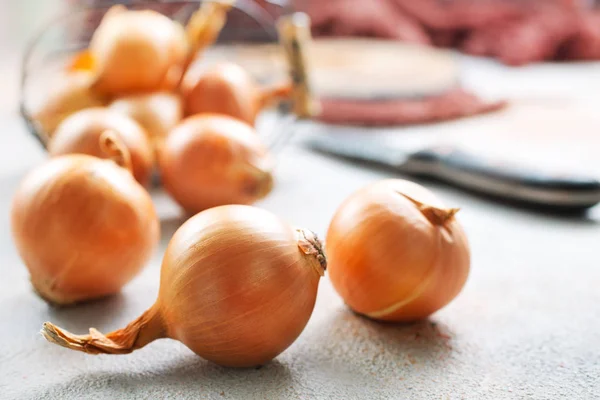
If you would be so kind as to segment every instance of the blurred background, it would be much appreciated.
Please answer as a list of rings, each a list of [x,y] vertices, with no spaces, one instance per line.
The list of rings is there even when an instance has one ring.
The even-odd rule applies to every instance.
[[[600,147],[598,131],[600,127],[595,105],[600,91],[600,68],[596,60],[600,57],[600,14],[594,1],[550,0],[421,1],[417,3],[403,0],[374,0],[367,2],[351,0],[333,0],[325,2],[317,0],[254,0],[263,9],[264,19],[273,19],[285,12],[285,6],[305,11],[312,17],[314,36],[368,37],[394,40],[398,43],[450,48],[453,66],[439,65],[441,71],[456,68],[446,74],[458,78],[458,94],[443,86],[451,77],[442,80],[438,87],[430,83],[427,91],[410,93],[400,84],[395,96],[377,100],[377,93],[348,98],[343,91],[352,86],[366,87],[360,77],[369,75],[369,70],[376,62],[366,65],[364,58],[356,57],[335,68],[359,71],[359,77],[349,81],[346,74],[328,94],[339,95],[338,101],[325,104],[323,119],[338,125],[384,125],[387,129],[370,129],[382,139],[410,143],[415,135],[418,142],[459,141],[475,150],[501,154],[511,153],[511,157],[520,162],[555,164],[556,168],[598,171],[595,149]],[[137,1],[52,0],[44,1],[25,0],[16,2],[4,1],[0,4],[1,73],[4,78],[0,83],[3,95],[0,104],[3,116],[17,112],[19,95],[20,65],[25,47],[39,29],[57,16],[78,8],[116,3],[133,4]],[[380,86],[403,81],[434,79],[435,75],[420,62],[411,63],[408,53],[385,65],[380,62],[370,76],[381,74]],[[246,18],[233,16],[228,24],[240,26],[246,38],[258,38],[265,32]],[[99,21],[92,18],[88,24],[67,24],[72,35],[87,41]],[[428,125],[422,124],[437,121],[449,123]],[[470,117],[457,122],[452,122],[458,117]]]

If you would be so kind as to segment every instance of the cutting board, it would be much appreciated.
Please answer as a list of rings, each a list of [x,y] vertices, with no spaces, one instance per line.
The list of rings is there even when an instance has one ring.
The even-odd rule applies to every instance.
[[[451,145],[505,162],[514,162],[533,167],[542,167],[558,173],[574,171],[600,176],[600,114],[597,109],[600,102],[600,63],[547,63],[518,68],[503,66],[494,61],[461,55],[455,60],[460,66],[461,86],[487,100],[507,100],[510,104],[504,111],[440,123],[390,128],[377,128],[334,126],[312,126],[306,132],[312,131],[319,134],[324,132],[343,137],[368,135],[375,140],[410,150],[414,150],[433,145]]]
[[[444,92],[458,83],[460,72],[459,65],[454,55],[447,51],[393,41],[362,38],[319,38],[312,41],[308,47],[309,64],[312,89],[319,98],[366,100],[379,100],[423,97],[435,95]],[[276,44],[227,44],[213,47],[199,63],[226,60],[237,63],[245,68],[261,82],[269,83],[287,78],[286,63],[280,47]]]

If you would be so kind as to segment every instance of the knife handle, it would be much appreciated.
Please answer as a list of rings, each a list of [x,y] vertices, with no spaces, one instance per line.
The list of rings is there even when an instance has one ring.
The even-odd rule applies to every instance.
[[[500,198],[540,206],[573,210],[588,208],[600,203],[600,181],[591,176],[579,175],[560,175],[512,164],[494,161],[490,159],[450,147],[437,147],[419,151],[411,155],[406,166],[408,170],[421,175],[425,175],[467,189]]]

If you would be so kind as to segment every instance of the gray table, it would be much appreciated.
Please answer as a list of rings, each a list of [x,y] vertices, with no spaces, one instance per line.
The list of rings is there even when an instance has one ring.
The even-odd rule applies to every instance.
[[[26,271],[12,246],[9,230],[9,199],[24,172],[45,157],[15,118],[4,120],[2,128],[0,218],[1,273],[0,288],[0,398],[88,399],[109,398],[303,398],[341,399],[429,398],[591,398],[600,394],[600,290],[599,229],[594,219],[566,219],[534,214],[471,197],[445,187],[427,184],[450,204],[462,207],[460,216],[471,241],[473,257],[472,272],[464,291],[454,302],[427,321],[412,325],[383,325],[351,314],[335,293],[327,277],[322,280],[315,311],[304,333],[286,352],[260,370],[235,370],[222,368],[202,360],[178,342],[163,339],[127,356],[89,356],[48,344],[38,332],[43,321],[50,320],[74,332],[85,332],[90,325],[106,332],[122,326],[154,302],[158,286],[160,257],[166,243],[181,221],[177,207],[160,190],[153,193],[162,220],[163,240],[148,268],[119,295],[107,300],[68,309],[52,309],[31,292]],[[382,172],[370,171],[309,153],[297,146],[290,146],[282,155],[276,190],[259,205],[283,216],[292,223],[305,226],[323,235],[333,211],[346,196],[363,185],[386,175]],[[17,143],[8,147],[8,136]]]
[[[153,193],[162,221],[162,245],[145,271],[114,298],[69,309],[52,309],[32,293],[26,272],[12,244],[9,228],[10,199],[20,179],[29,169],[43,161],[44,154],[27,134],[14,109],[16,63],[3,60],[3,91],[11,101],[2,98],[0,124],[0,399],[144,399],[148,398],[257,399],[297,398],[302,399],[480,399],[485,398],[588,399],[600,396],[600,233],[598,208],[586,218],[570,219],[531,213],[463,194],[444,186],[426,183],[450,205],[463,208],[459,215],[472,245],[472,271],[465,289],[455,301],[427,321],[411,325],[378,324],[350,313],[336,294],[326,276],[322,281],[314,314],[300,338],[276,360],[258,370],[235,370],[222,368],[202,360],[178,342],[163,339],[127,356],[91,356],[66,350],[46,342],[38,332],[43,322],[49,320],[74,332],[86,332],[91,325],[104,332],[123,326],[152,304],[157,294],[161,253],[173,232],[182,223],[177,206],[159,189]],[[581,166],[598,171],[600,121],[596,113],[600,81],[598,64],[560,69],[550,66],[507,71],[492,63],[466,60],[466,82],[484,94],[527,97],[520,106],[504,114],[393,133],[404,141],[420,136],[451,137],[468,146],[485,146],[488,150],[561,163],[568,159]],[[391,174],[361,168],[307,152],[298,146],[299,139],[282,153],[274,193],[259,205],[323,236],[334,210],[347,195],[366,184]],[[531,152],[534,140],[562,136],[572,138],[544,152]],[[576,93],[579,102],[546,101]],[[531,132],[515,134],[514,126],[533,128]],[[541,131],[534,131],[544,120],[546,127]],[[573,114],[579,122],[574,129]]]

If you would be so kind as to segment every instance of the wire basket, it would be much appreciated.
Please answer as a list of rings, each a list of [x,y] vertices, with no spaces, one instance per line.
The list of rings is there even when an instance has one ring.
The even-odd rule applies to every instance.
[[[59,73],[64,72],[68,64],[77,53],[87,48],[94,32],[105,14],[114,4],[111,3],[75,9],[55,18],[39,31],[27,48],[22,62],[20,112],[27,125],[29,132],[34,135],[43,147],[47,147],[49,135],[33,117],[34,104],[44,92],[43,88]],[[234,48],[250,44],[267,45],[285,51],[286,44],[280,47],[279,42],[282,38],[278,31],[277,21],[263,8],[250,0],[237,0],[228,14],[228,18],[214,46],[206,50],[202,57],[202,62],[218,62],[231,56],[231,52],[222,51],[223,47]],[[163,2],[137,1],[127,4],[127,8],[133,10],[149,9],[159,12],[184,25],[200,6],[202,1],[185,0]],[[294,64],[302,55],[291,55],[286,51],[289,62],[286,66],[276,63],[261,63],[263,67],[268,64],[269,71],[260,70],[249,64],[247,70],[262,84],[269,84],[272,79],[291,76],[295,87],[299,83],[298,76],[306,76],[305,71],[298,71]],[[279,106],[275,120],[264,139],[269,148],[274,149],[288,140],[281,138],[281,132],[289,132],[288,125],[294,122],[297,116],[291,112],[291,107],[284,102]],[[293,53],[302,50],[301,45],[286,46]],[[299,68],[304,69],[304,64],[300,63]]]

